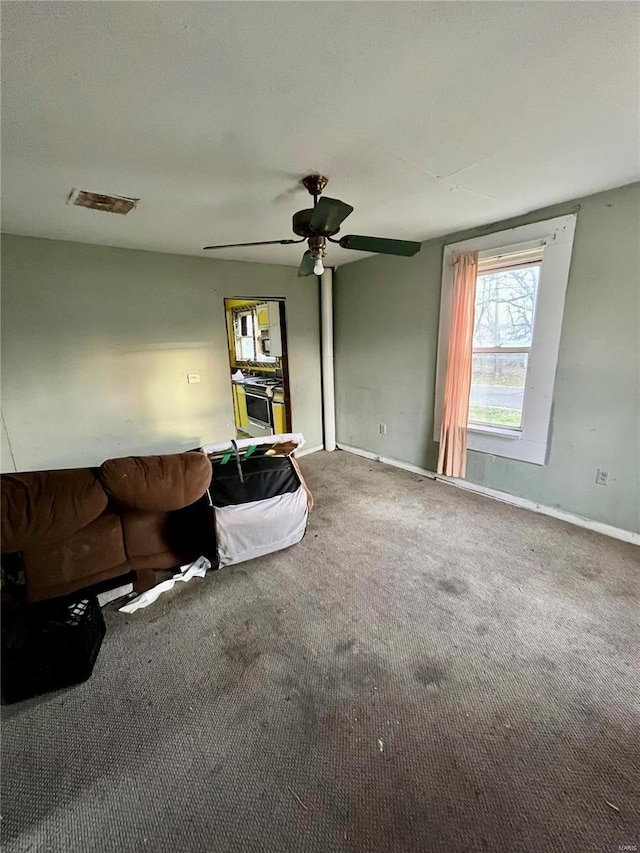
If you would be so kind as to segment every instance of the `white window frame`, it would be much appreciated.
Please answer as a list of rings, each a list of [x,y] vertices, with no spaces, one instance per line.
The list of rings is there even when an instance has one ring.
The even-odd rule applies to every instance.
[[[502,253],[497,255],[495,250],[486,250],[478,253],[478,276],[488,273],[507,269],[521,269],[532,266],[541,267],[545,244],[545,240],[536,240],[523,245],[508,247],[508,251],[498,250]],[[511,346],[505,347],[499,346],[473,347],[473,354],[480,353],[504,354],[517,353],[527,353],[527,373],[532,351],[532,341],[530,346]],[[509,433],[522,432],[522,424],[523,412],[521,411],[521,426],[513,427],[469,420],[468,428],[478,430],[489,428],[490,432],[496,428],[504,430]],[[532,324],[532,329],[535,328],[535,319],[537,307],[537,287],[535,297]]]
[[[467,449],[544,466],[547,460],[549,431],[566,290],[568,281],[577,214],[570,214],[446,245],[444,249],[436,382],[436,394],[434,420],[434,441],[439,442],[440,438],[450,325],[453,287],[453,257],[461,252],[477,251],[485,256],[544,244],[544,250],[539,280],[531,350],[527,371],[521,428],[515,429],[486,425],[468,424]]]

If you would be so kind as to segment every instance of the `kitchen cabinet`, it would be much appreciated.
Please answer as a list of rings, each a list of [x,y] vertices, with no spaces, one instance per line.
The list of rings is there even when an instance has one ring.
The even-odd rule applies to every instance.
[[[273,359],[281,357],[283,352],[280,319],[280,302],[271,301],[264,303],[258,304],[255,309],[257,336],[259,343],[259,351],[262,355]]]
[[[237,402],[237,417],[236,424],[238,428],[246,432],[249,430],[249,420],[248,416],[245,390],[242,384],[234,383],[234,395]]]
[[[285,406],[284,402],[276,402],[275,397],[272,403],[274,430],[275,434],[281,434],[286,432],[286,421]]]
[[[232,382],[232,397],[234,413],[234,422],[237,428],[240,421],[240,416],[238,402],[238,393],[237,384]]]
[[[283,355],[282,338],[282,332],[280,322],[280,302],[271,301],[267,303],[270,343],[270,355],[279,358]]]
[[[270,326],[270,322],[269,307],[268,303],[264,303],[256,306],[257,324],[260,329],[265,329]]]
[[[286,411],[284,399],[284,392],[281,390],[275,390],[273,395],[272,404],[273,420],[274,432],[277,434],[285,433],[287,431],[286,426]]]

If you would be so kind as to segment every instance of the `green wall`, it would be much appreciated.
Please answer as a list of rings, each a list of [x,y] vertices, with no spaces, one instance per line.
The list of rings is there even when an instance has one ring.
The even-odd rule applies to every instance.
[[[640,183],[530,213],[519,218],[424,243],[421,252],[411,260],[377,256],[339,268],[335,277],[335,339],[337,442],[435,471],[438,445],[432,440],[436,361],[443,244],[577,210],[578,216],[555,385],[551,445],[547,466],[538,466],[469,451],[466,477],[471,482],[629,530],[640,531],[640,275]],[[609,471],[609,484],[605,487],[594,484],[597,467]],[[380,435],[379,423],[387,424],[387,435]]]
[[[285,297],[288,329],[293,428],[304,433],[308,447],[322,444],[321,392],[318,289],[316,279],[298,280],[294,267],[230,262],[59,241],[2,235],[2,410],[7,433],[2,435],[2,470],[31,470],[99,464],[111,456],[175,452],[235,435],[223,299],[236,296]],[[186,373],[200,373],[201,384],[187,384]]]

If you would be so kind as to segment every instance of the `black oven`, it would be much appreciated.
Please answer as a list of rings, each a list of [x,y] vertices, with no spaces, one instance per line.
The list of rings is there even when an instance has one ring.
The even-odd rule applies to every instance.
[[[252,392],[247,389],[246,394],[247,413],[249,420],[257,426],[271,428],[270,415],[270,402],[266,395]]]

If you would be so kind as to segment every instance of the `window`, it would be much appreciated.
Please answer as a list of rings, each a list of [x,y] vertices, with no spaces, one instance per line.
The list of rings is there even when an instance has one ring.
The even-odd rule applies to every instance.
[[[568,279],[576,216],[572,214],[446,245],[444,252],[434,422],[434,439],[439,442],[450,322],[454,255],[464,251],[479,251],[473,347],[472,379],[467,442],[468,450],[544,465],[547,457],[555,375],[557,363],[565,295]]]
[[[502,426],[521,430],[526,378],[531,353],[536,304],[543,247],[526,252],[507,253],[479,259],[476,291],[469,424]]]
[[[237,311],[235,319],[235,327],[236,359],[241,361],[248,360],[252,361],[256,359],[256,354],[254,330],[254,314],[253,309]]]

